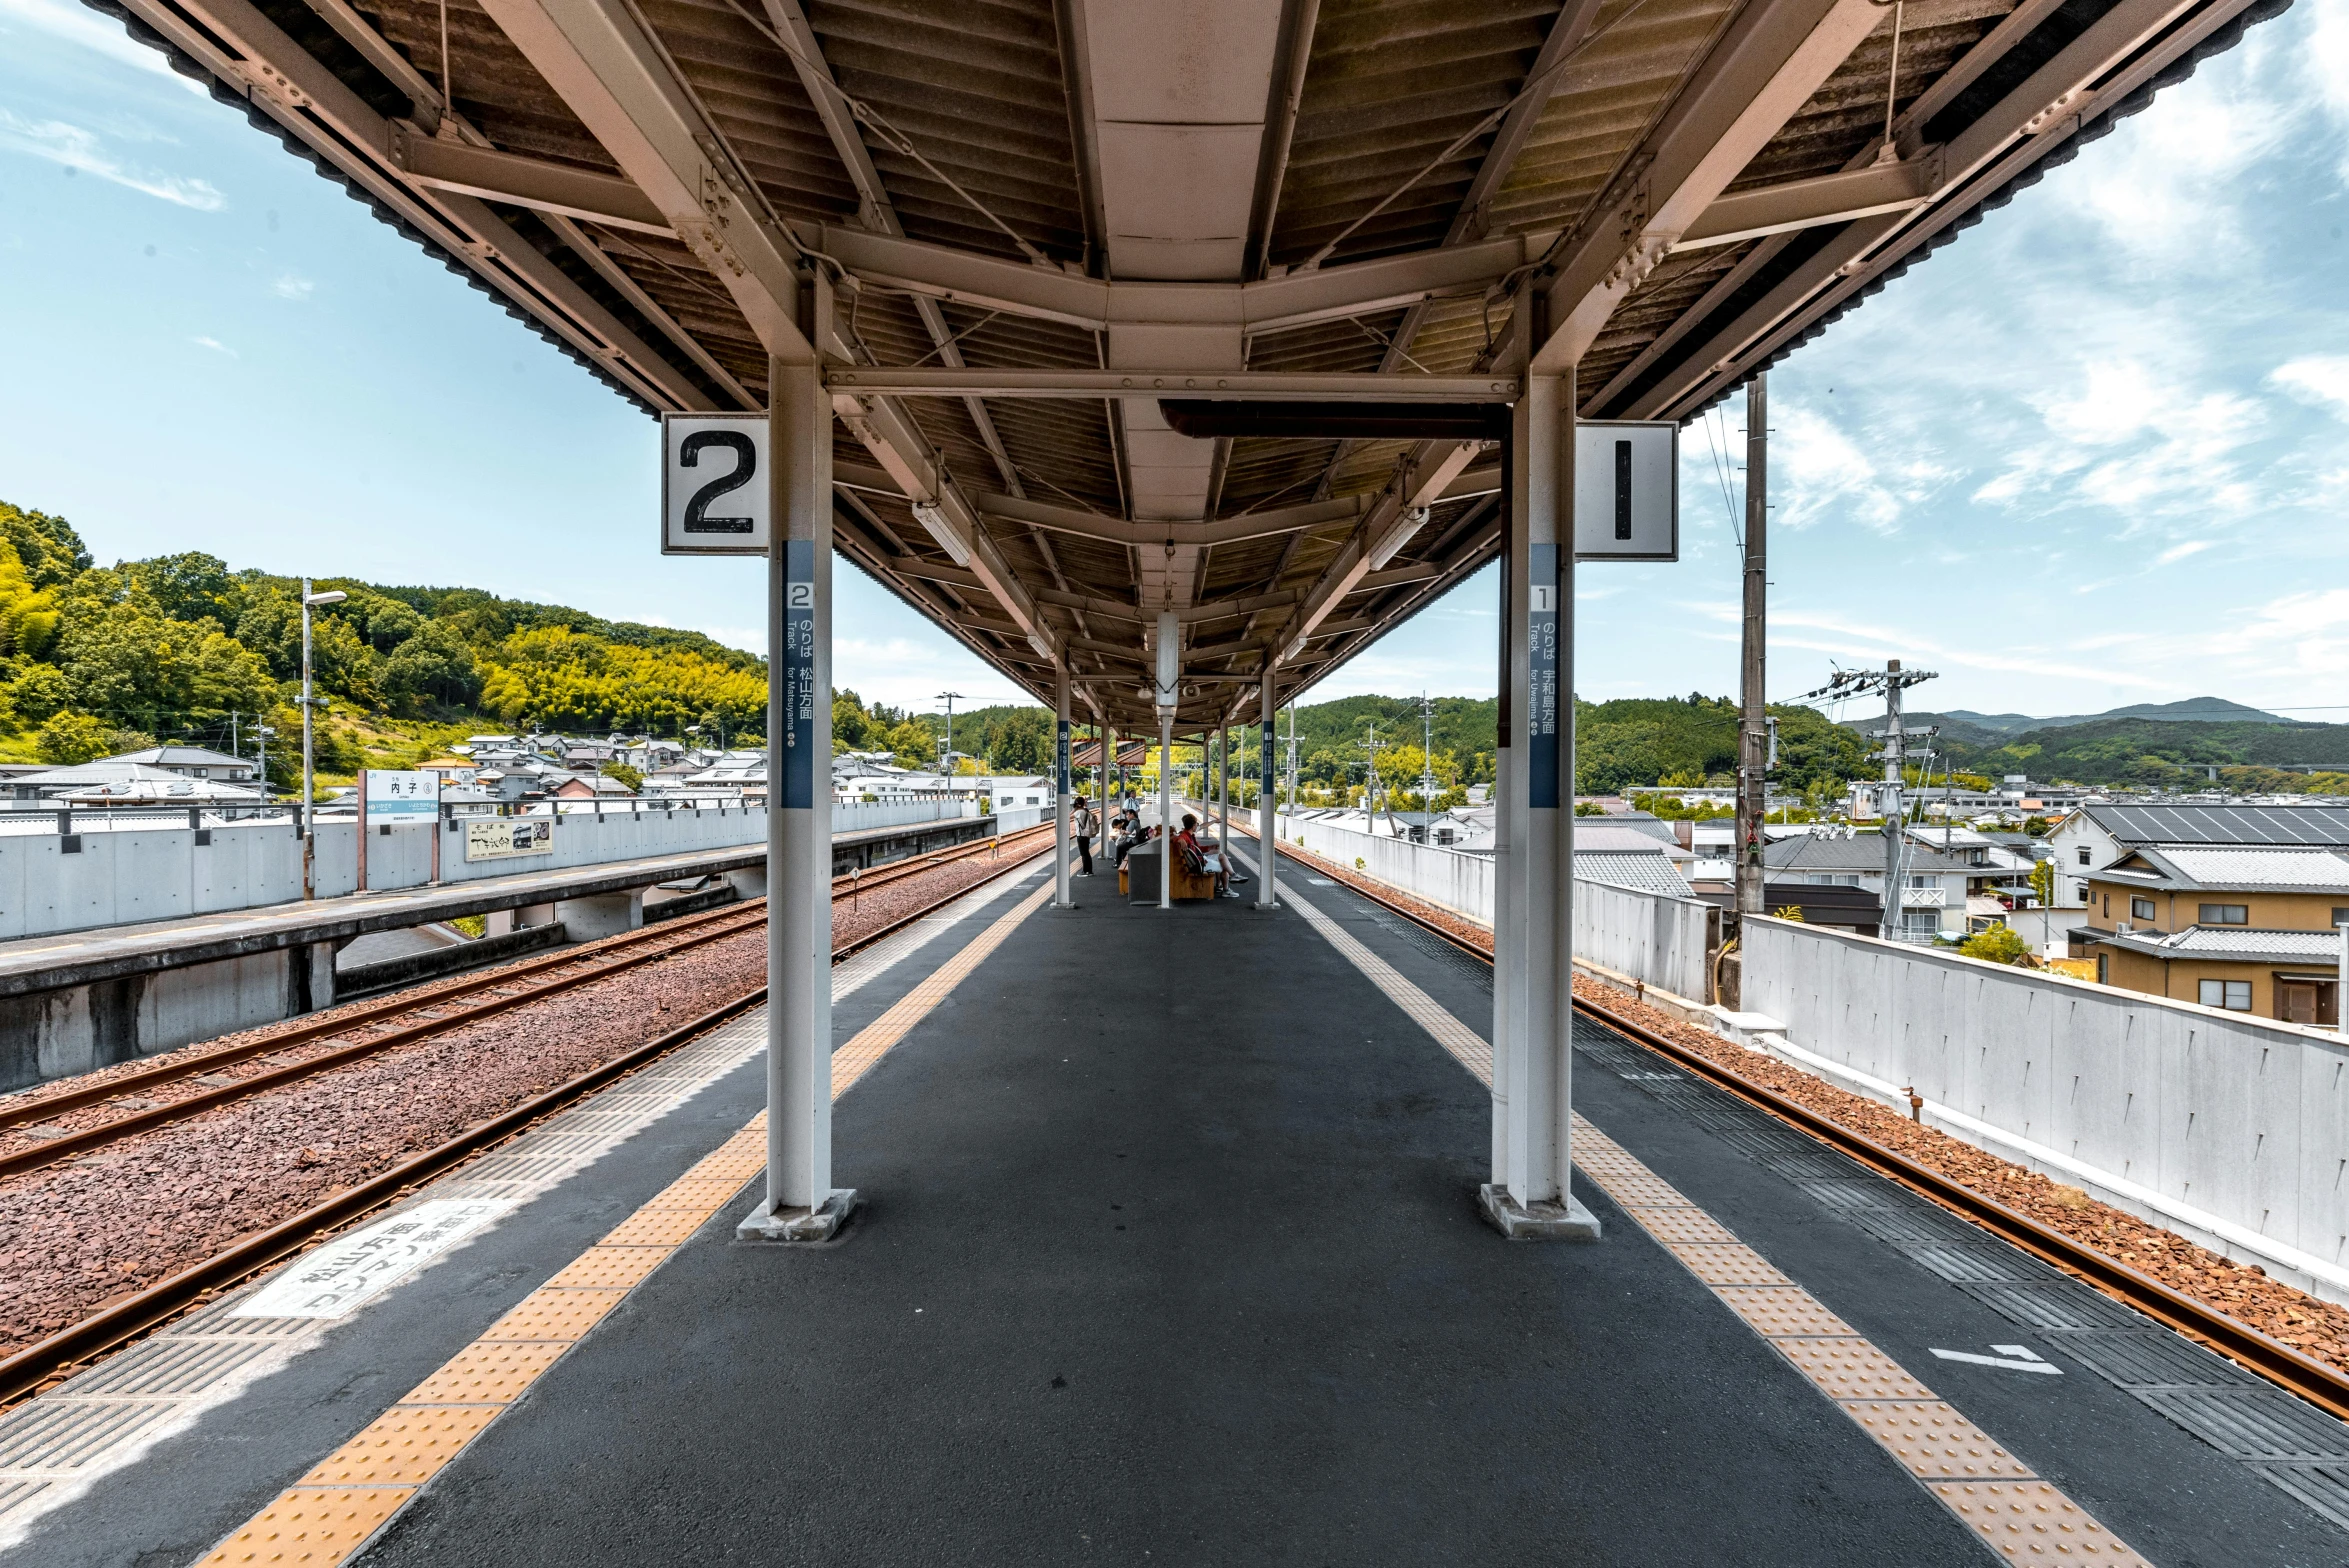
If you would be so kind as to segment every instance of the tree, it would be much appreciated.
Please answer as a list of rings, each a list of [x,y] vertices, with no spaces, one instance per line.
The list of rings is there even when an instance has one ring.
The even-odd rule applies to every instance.
[[[405,711],[416,712],[429,703],[462,708],[482,696],[483,682],[469,647],[455,629],[438,620],[420,623],[420,629],[397,646],[385,663],[382,684],[386,697]]]
[[[34,664],[8,685],[7,692],[9,705],[20,718],[36,723],[43,722],[72,704],[73,686],[54,665]]]
[[[2035,863],[2030,874],[2030,884],[2042,908],[2054,906],[2055,867],[2052,860],[2042,860]]]
[[[56,766],[75,766],[105,754],[114,730],[101,720],[89,714],[66,711],[54,714],[42,725],[36,737],[36,751],[42,760]]]
[[[210,617],[225,624],[236,619],[226,608],[237,586],[225,562],[204,552],[186,552],[129,563],[123,570],[135,589],[143,592],[159,613],[169,619],[192,622]]]
[[[1056,722],[1053,715],[1039,707],[1014,708],[989,721],[981,736],[980,748],[991,767],[1000,772],[1032,773],[1045,771],[1052,765]]]
[[[599,770],[601,775],[618,780],[632,793],[641,793],[643,778],[639,770],[628,764],[613,760],[605,762]]]
[[[1965,956],[2008,965],[2020,964],[2029,954],[2029,948],[2022,936],[2011,927],[2000,924],[1973,935],[1958,944],[1958,951]]]

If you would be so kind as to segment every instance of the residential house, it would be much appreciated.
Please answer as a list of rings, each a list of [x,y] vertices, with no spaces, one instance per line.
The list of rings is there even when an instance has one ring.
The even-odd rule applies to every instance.
[[[2095,958],[2099,982],[2216,1008],[2324,1027],[2336,1027],[2340,1017],[2339,975],[2345,935],[2336,928],[2349,921],[2349,850],[2330,847],[2163,844],[2134,847],[2089,875],[2090,925],[2073,934],[2073,956]]]
[[[166,744],[105,759],[109,762],[134,764],[157,768],[187,777],[234,783],[255,783],[258,779],[259,767],[253,760],[202,747]]]
[[[600,773],[574,773],[551,785],[547,792],[556,798],[567,800],[598,799],[633,799],[637,795],[620,780]]]
[[[13,779],[7,785],[19,807],[60,805],[175,806],[202,804],[265,805],[267,794],[259,784],[244,784],[191,776],[142,763],[107,759],[74,766],[43,770]]]
[[[2055,905],[2060,908],[2088,908],[2094,874],[2139,848],[2156,845],[2349,847],[2349,805],[2269,805],[2185,803],[2087,804],[2065,819],[2047,837],[2057,871]]]
[[[1994,846],[1956,841],[1940,845],[1943,829],[1929,829],[1930,843],[1913,831],[1903,867],[1904,885],[1898,896],[1899,917],[1883,935],[1916,943],[1961,939],[1978,926],[1969,909],[1969,895],[2009,889],[2029,871],[2017,855]],[[1812,832],[1764,844],[1765,887],[1836,886],[1868,890],[1883,907],[1886,846],[1881,834],[1849,835]]]

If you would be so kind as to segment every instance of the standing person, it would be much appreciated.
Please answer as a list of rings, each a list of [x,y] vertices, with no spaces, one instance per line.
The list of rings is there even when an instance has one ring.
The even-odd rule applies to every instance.
[[[1076,813],[1072,828],[1081,862],[1081,869],[1075,874],[1089,877],[1094,875],[1091,847],[1092,839],[1100,830],[1099,819],[1094,815],[1086,798],[1081,796],[1075,801]]]

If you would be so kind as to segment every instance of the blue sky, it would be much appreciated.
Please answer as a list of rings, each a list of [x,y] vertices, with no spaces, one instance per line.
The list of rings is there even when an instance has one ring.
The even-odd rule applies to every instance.
[[[2051,714],[2209,694],[2341,720],[2349,681],[2349,0],[2304,0],[1894,285],[1773,373],[1772,692],[1783,697],[1820,684],[1830,665],[1899,657],[1941,672],[1918,705]],[[193,548],[273,570],[469,586],[761,644],[761,587],[755,563],[658,557],[655,426],[78,0],[0,0],[0,498],[68,516],[103,561]],[[1683,560],[1584,570],[1578,600],[1579,689],[1587,698],[1735,688],[1737,563],[1727,517],[1740,479],[1711,456],[1743,450],[1740,402],[1683,433]],[[841,571],[835,626],[839,683],[905,705],[950,687],[981,701],[1008,698],[1009,685],[851,570]],[[1492,691],[1496,615],[1487,571],[1343,669],[1315,694]]]

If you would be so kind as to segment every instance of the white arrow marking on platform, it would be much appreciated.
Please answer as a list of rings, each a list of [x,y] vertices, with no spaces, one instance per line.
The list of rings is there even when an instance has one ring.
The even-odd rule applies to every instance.
[[[2026,1347],[2019,1345],[1994,1345],[1990,1348],[1999,1354],[1988,1355],[1934,1348],[1930,1351],[1938,1359],[2040,1374],[2061,1375],[2061,1369],[2046,1362]]]

